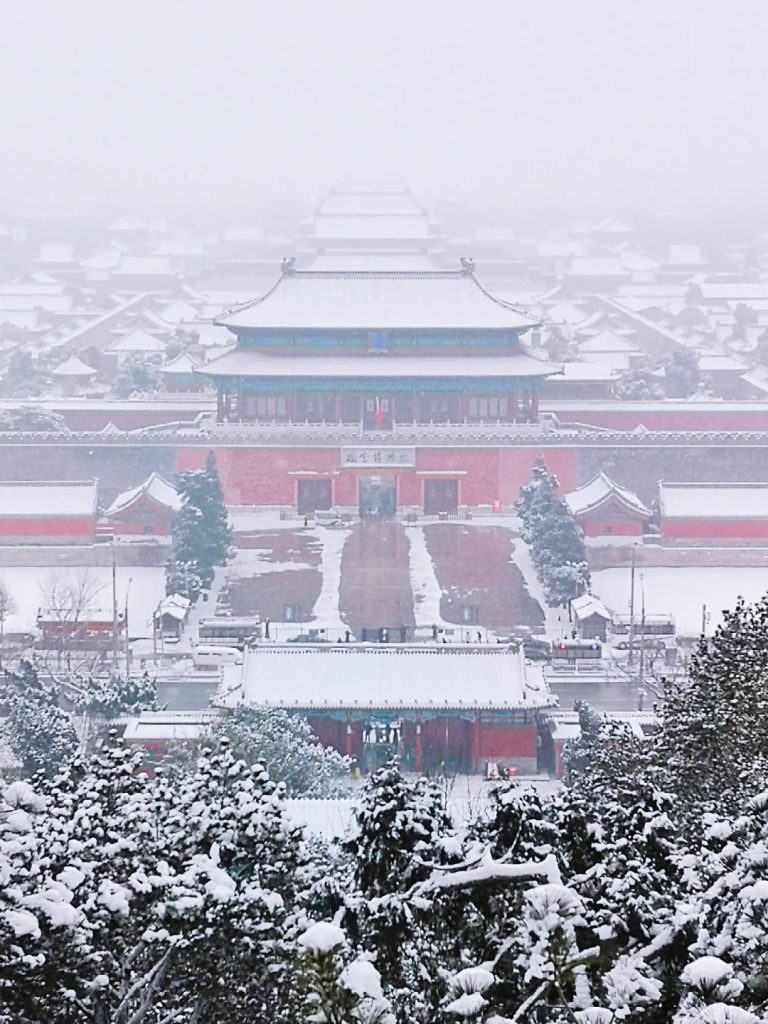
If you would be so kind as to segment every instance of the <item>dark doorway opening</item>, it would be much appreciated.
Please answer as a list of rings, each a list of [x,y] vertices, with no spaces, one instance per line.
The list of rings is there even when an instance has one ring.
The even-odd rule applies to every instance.
[[[332,480],[298,480],[297,507],[299,515],[312,515],[317,511],[326,511],[332,509]]]
[[[359,509],[361,518],[376,519],[388,519],[394,516],[396,509],[396,476],[360,476],[359,481]]]
[[[426,480],[424,484],[424,513],[430,515],[436,515],[441,513],[456,514],[458,510],[459,496],[459,487],[458,480],[444,479]]]

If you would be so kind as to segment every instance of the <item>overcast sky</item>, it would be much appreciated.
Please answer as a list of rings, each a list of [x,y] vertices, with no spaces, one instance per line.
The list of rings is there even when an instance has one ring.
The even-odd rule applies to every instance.
[[[319,192],[336,177],[401,177],[426,194],[449,191],[526,206],[695,211],[764,209],[767,177],[768,3],[755,0],[296,0],[4,0],[0,54],[0,130],[5,158],[0,180],[13,188],[87,180],[102,190],[147,196],[232,196],[247,202],[250,195],[283,188]]]

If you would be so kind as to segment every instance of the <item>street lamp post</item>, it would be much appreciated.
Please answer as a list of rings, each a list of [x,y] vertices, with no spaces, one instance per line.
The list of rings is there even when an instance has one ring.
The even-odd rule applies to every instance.
[[[130,644],[129,625],[128,602],[131,585],[134,579],[130,577],[127,583],[124,604],[124,619],[123,624],[125,632],[126,669],[126,679],[130,676],[131,651]]]

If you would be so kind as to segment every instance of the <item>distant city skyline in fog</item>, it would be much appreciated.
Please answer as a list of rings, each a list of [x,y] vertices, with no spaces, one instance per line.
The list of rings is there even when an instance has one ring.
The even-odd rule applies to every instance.
[[[764,127],[768,12],[755,0],[726,5],[718,0],[605,0],[461,3],[392,1],[382,4],[299,0],[283,5],[231,0],[215,3],[71,0],[65,5],[37,0],[4,4],[0,123],[6,159],[0,173],[3,216],[19,201],[31,210],[37,195],[70,191],[132,207],[172,208],[179,203],[246,206],[269,194],[287,191],[316,196],[338,178],[399,178],[427,197],[457,193],[474,201],[520,210],[545,209],[573,213],[627,211],[710,220],[764,220],[768,149]]]

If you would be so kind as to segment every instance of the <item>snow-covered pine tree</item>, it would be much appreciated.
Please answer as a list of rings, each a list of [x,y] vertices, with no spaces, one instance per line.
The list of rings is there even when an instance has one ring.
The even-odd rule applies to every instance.
[[[380,975],[373,963],[364,955],[352,960],[344,931],[333,923],[322,921],[309,926],[298,938],[299,953],[294,972],[294,1021],[304,1021],[311,1024],[395,1024],[395,1018],[390,1011],[389,1001],[384,998]]]
[[[671,786],[684,802],[704,808],[709,805],[720,812],[736,810],[751,793],[758,789],[768,774],[768,596],[749,606],[741,598],[733,610],[725,612],[723,622],[712,637],[702,640],[692,658],[688,678],[667,691],[662,713],[662,729],[657,746],[659,763],[667,767]]]
[[[209,588],[213,580],[216,566],[225,566],[232,536],[214,456],[211,451],[203,471],[183,473],[177,478],[183,505],[175,517],[173,529],[173,554],[166,571],[166,592],[179,593],[194,600],[198,598],[201,590]]]
[[[300,854],[298,831],[285,822],[279,791],[260,768],[251,768],[224,753],[201,758],[192,768],[150,778],[138,770],[142,754],[127,751],[113,740],[90,763],[79,762],[43,786],[39,826],[29,825],[26,811],[0,813],[0,888],[14,904],[0,897],[0,936],[13,939],[9,976],[25,984],[12,984],[13,1010],[9,1020],[41,1024],[56,1021],[97,1021],[101,1024],[151,1024],[176,1017],[215,1024],[244,1019],[262,1024],[289,1024],[285,1016],[289,949],[284,926],[294,898],[294,881]],[[23,847],[14,841],[16,863],[8,869],[4,836],[9,825],[34,847],[24,862]]]
[[[180,474],[178,481],[183,500],[201,511],[203,524],[199,527],[201,545],[209,557],[211,566],[225,566],[229,548],[232,542],[232,533],[223,499],[223,494],[213,452],[209,452],[204,471]]]
[[[437,951],[419,946],[419,930],[404,893],[412,886],[430,875],[432,863],[443,859],[439,841],[450,829],[444,794],[432,781],[422,777],[410,782],[403,777],[397,759],[393,758],[371,775],[361,793],[353,836],[344,844],[354,866],[355,895],[347,903],[346,926],[353,941],[362,943],[375,954],[377,966],[390,990],[406,990],[415,984],[420,971],[429,976],[436,976],[424,962]]]
[[[166,566],[166,594],[178,594],[189,599],[193,603],[197,601],[204,588],[204,580],[200,574],[201,570],[197,562],[188,562],[179,561],[174,555]],[[178,533],[180,550],[188,551],[186,538],[186,526],[180,526]],[[209,574],[212,581],[213,576]],[[177,522],[181,514],[177,518]]]
[[[402,776],[397,758],[392,758],[369,777],[362,791],[356,816],[356,832],[346,846],[356,860],[356,885],[367,899],[405,889],[429,873],[419,862],[433,859],[435,840],[451,826],[445,807],[444,795],[434,783],[423,777],[411,783]]]
[[[216,727],[211,737],[214,747],[220,738],[225,737],[234,755],[250,764],[263,763],[273,782],[285,784],[286,796],[324,798],[338,796],[349,788],[350,761],[331,747],[323,747],[313,735],[306,719],[283,709],[252,707],[240,707],[232,711]]]
[[[287,916],[294,908],[300,866],[303,862],[300,830],[288,822],[282,802],[283,788],[273,783],[261,765],[249,765],[235,758],[224,743],[219,751],[203,751],[192,771],[171,771],[165,781],[169,797],[164,824],[169,871],[188,876],[191,866],[198,880],[191,886],[205,898],[183,907],[184,950],[175,957],[175,976],[194,996],[199,1020],[220,1024],[234,1020],[282,1021],[288,986],[289,952],[285,930]]]
[[[531,482],[522,488],[515,508],[522,521],[522,538],[530,546],[532,560],[546,592],[548,603],[553,606],[563,606],[589,588],[590,579],[583,533],[563,498],[558,497],[558,481],[546,468],[543,458],[538,456],[533,466]]]
[[[558,483],[556,478],[546,470],[542,461],[541,466],[536,470],[532,482],[521,490],[521,495],[519,499],[518,513],[522,520],[522,536],[525,542],[531,545],[535,545],[536,538],[542,527],[542,523],[548,519],[557,500],[557,493]]]
[[[557,488],[557,482],[553,475],[547,470],[543,455],[539,454],[533,463],[530,482],[521,488],[515,504],[515,512],[524,522],[527,518],[539,489],[543,482],[553,494]]]
[[[547,505],[547,510],[538,516],[535,503],[529,520],[530,524],[532,559],[547,593],[548,602],[553,606],[564,605],[588,589],[590,581],[583,533],[563,498],[554,497]]]
[[[141,711],[158,709],[156,681],[146,672],[142,676],[128,678],[117,676],[97,680],[89,679],[85,686],[85,693],[78,703],[83,708],[94,714],[103,716],[109,719],[125,713],[137,713]]]
[[[29,662],[22,662],[17,672],[6,671],[0,685],[0,696],[7,709],[7,714],[0,722],[0,733],[22,764],[25,775],[32,775],[39,771],[49,774],[56,772],[77,750],[78,742],[70,715],[60,707],[56,693],[43,687],[34,668]]]

